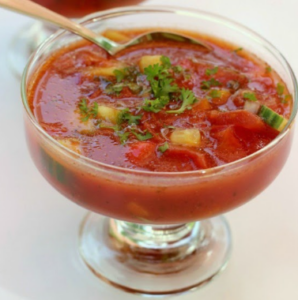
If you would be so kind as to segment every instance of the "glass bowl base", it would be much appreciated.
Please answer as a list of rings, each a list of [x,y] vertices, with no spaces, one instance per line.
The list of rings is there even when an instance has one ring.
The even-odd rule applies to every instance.
[[[230,227],[222,216],[182,225],[155,226],[136,224],[113,220],[90,212],[86,217],[81,225],[79,243],[80,253],[88,268],[98,277],[107,283],[126,292],[148,295],[165,295],[182,293],[199,287],[209,282],[226,267],[231,251]]]

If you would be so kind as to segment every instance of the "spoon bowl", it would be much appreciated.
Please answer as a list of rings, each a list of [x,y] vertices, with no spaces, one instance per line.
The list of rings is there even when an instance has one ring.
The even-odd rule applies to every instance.
[[[148,40],[154,40],[164,38],[181,42],[189,42],[198,45],[209,51],[213,51],[210,46],[198,39],[194,39],[190,37],[173,32],[167,31],[154,31],[145,33],[123,44],[120,44],[94,32],[80,24],[73,21],[42,6],[28,0],[0,0],[0,6],[5,8],[40,20],[57,26],[61,28],[72,32],[90,41],[107,51],[110,55],[114,55],[120,51],[132,46]]]

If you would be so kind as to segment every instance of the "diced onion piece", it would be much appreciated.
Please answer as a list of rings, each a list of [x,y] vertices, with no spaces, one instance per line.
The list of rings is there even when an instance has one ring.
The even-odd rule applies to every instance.
[[[58,139],[57,141],[62,145],[79,154],[81,154],[81,152],[80,141],[78,139],[74,138],[66,138],[62,139]]]
[[[106,106],[98,106],[98,112],[97,117],[101,119],[103,119],[110,122],[114,124],[118,123],[117,122],[119,111],[118,109],[113,108]]]
[[[287,119],[282,116],[278,114],[274,111],[268,107],[264,105],[262,105],[258,114],[264,121],[266,123],[272,127],[280,132],[284,129],[288,121],[288,119]]]
[[[168,137],[167,136],[169,132],[169,128],[162,128],[161,130],[161,134],[165,140],[168,140]]]
[[[201,137],[200,131],[197,129],[177,129],[173,131],[170,137],[170,141],[174,144],[196,147],[200,145]]]
[[[85,74],[92,77],[97,76],[103,76],[103,77],[107,76],[111,76],[115,77],[114,71],[117,70],[121,70],[125,68],[125,65],[121,64],[118,65],[117,65],[106,67],[93,67],[87,68],[82,72]]]
[[[111,40],[115,41],[116,42],[126,41],[130,38],[129,37],[119,31],[113,30],[109,29],[111,30],[108,30],[104,32],[104,36]]]
[[[245,110],[254,114],[258,114],[258,112],[260,108],[260,106],[261,106],[259,102],[247,101],[246,101],[244,105],[244,110]]]
[[[150,65],[161,64],[161,55],[155,55],[151,56],[142,56],[141,60],[139,61],[139,65],[141,72],[144,72],[144,69],[148,67]]]

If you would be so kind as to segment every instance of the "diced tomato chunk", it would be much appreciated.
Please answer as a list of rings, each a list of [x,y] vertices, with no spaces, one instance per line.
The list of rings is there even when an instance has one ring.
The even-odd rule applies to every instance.
[[[235,130],[233,126],[230,126],[213,134],[213,135],[217,140],[217,146],[215,150],[215,153],[218,158],[226,162],[231,162],[244,157],[247,155],[245,148],[235,134]]]
[[[194,169],[205,169],[213,166],[213,161],[209,158],[207,153],[200,153],[197,151],[189,149],[185,147],[173,146],[171,146],[164,154],[165,158],[169,158],[173,160],[177,160],[184,164],[187,163],[196,168],[192,168]]]
[[[240,127],[236,127],[234,128],[236,137],[241,140],[241,142],[244,146],[247,151],[247,154],[250,154],[264,147],[269,143],[275,138],[276,138],[279,133],[278,131],[268,126],[267,131],[265,132],[260,133],[256,133],[244,128]]]
[[[130,149],[126,154],[127,159],[132,163],[138,167],[148,169],[154,171],[188,171],[200,169],[204,169],[209,168],[215,166],[215,163],[209,154],[205,153],[200,153],[194,150],[179,146],[171,146],[163,153],[156,151],[157,145],[153,143],[149,142],[137,142],[130,145]],[[159,156],[162,155],[162,162]]]
[[[148,142],[136,142],[132,144],[131,144],[126,156],[131,163],[136,164],[136,165],[141,167],[141,166],[146,164],[146,162],[154,156],[156,146],[154,143]]]
[[[266,130],[267,126],[266,125],[259,116],[255,115],[252,113],[244,110],[240,110],[227,112],[223,112],[215,111],[216,110],[209,112],[209,119],[213,125],[233,125],[238,126],[255,131],[260,132]]]

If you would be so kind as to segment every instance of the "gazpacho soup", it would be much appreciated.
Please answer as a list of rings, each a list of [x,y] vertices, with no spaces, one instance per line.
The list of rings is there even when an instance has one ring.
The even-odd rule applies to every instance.
[[[239,160],[263,148],[276,138],[285,127],[292,110],[292,97],[282,79],[267,63],[245,49],[210,37],[205,37],[204,42],[212,47],[212,52],[198,44],[177,40],[166,34],[159,39],[132,46],[112,56],[97,46],[85,41],[76,42],[53,53],[34,73],[27,90],[30,109],[43,130],[63,146],[80,155],[104,164],[126,169],[156,173],[189,172],[209,169]],[[191,203],[195,185],[167,195],[160,188],[158,193],[152,189],[141,199],[136,200],[139,189],[128,185],[116,194],[120,187],[109,183],[101,184],[93,178],[69,170],[60,161],[59,165],[65,174],[56,175],[57,185],[67,185],[59,177],[70,176],[73,184],[73,192],[61,191],[69,197],[92,210],[132,221],[141,220],[172,222],[179,221],[179,212],[174,202],[187,199],[190,203],[185,204],[184,219],[193,219],[211,216],[232,208],[256,194],[267,185],[266,180],[250,173],[234,184],[219,183],[204,187]],[[104,32],[105,36],[118,42],[124,42],[140,34],[141,30],[116,31],[111,29]],[[217,187],[222,201],[208,200],[208,191]],[[44,151],[49,156],[41,164],[49,164],[60,160]],[[163,205],[149,200],[162,194]],[[252,187],[252,191],[244,190],[245,185]],[[60,171],[57,165],[52,173]],[[113,202],[113,209],[107,206]]]

